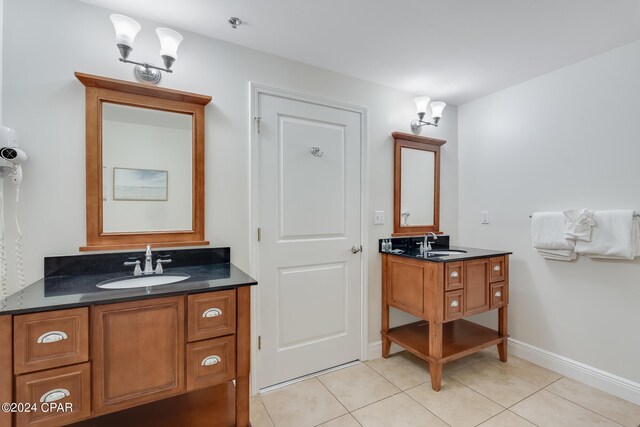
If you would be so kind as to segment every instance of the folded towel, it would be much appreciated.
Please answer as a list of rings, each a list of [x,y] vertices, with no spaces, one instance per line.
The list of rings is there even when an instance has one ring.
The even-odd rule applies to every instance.
[[[537,250],[538,254],[544,258],[549,259],[563,261],[571,261],[576,259],[577,255],[574,251],[566,250]]]
[[[581,241],[577,241],[576,246],[576,253],[583,254],[594,257],[602,257],[618,259],[631,259],[640,254],[640,223],[634,215],[634,210],[608,210],[606,211],[595,211],[593,215],[593,219],[596,225],[592,228],[591,239],[589,242]]]
[[[565,229],[564,238],[572,240],[579,240],[589,242],[591,239],[592,228],[596,222],[593,219],[594,210],[583,209],[576,215],[574,210],[567,211],[563,212],[567,220],[567,223]]]
[[[568,250],[573,251],[576,244],[574,240],[568,240],[564,237],[565,229],[567,221],[565,215],[561,212],[540,212],[532,214],[532,241],[534,249],[551,250]]]

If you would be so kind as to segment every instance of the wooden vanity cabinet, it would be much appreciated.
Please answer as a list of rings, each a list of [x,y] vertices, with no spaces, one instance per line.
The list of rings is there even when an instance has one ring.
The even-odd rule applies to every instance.
[[[507,361],[508,256],[488,257],[461,261],[435,262],[382,253],[382,357],[389,357],[391,342],[396,343],[429,363],[432,386],[437,392],[440,388],[443,364],[494,345],[498,346],[500,360]],[[464,317],[492,310],[498,309],[499,329],[495,330],[467,321]],[[389,307],[401,310],[423,319],[418,322],[389,329]]]
[[[166,417],[159,411],[149,409],[151,404],[162,400],[176,414],[198,407],[197,413],[185,413],[183,417],[190,425],[249,426],[250,286],[242,286],[235,289],[148,299],[29,314],[0,316],[0,402],[31,403],[39,407],[43,401],[72,405],[73,411],[45,413],[41,411],[18,413],[0,412],[0,427],[54,427],[72,425],[76,427],[113,426],[135,420],[137,426],[166,426]]]

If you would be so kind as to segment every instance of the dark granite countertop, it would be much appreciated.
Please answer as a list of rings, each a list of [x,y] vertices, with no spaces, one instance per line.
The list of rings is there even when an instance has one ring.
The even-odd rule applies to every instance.
[[[418,249],[413,249],[402,253],[384,252],[390,255],[394,255],[409,258],[432,262],[450,262],[498,256],[513,254],[512,252],[495,250],[461,247],[453,246],[448,249],[455,250],[462,250],[467,252],[463,253],[434,256],[426,256],[420,255]],[[441,250],[447,250],[445,249],[433,249],[434,251]]]
[[[131,253],[58,257],[45,260],[45,277],[0,301],[0,314],[19,314],[134,300],[204,292],[256,285],[256,281],[241,270],[229,262],[229,249],[204,249],[177,251],[159,251],[159,255],[172,255],[175,263],[166,265],[164,275],[175,273],[188,274],[189,278],[180,282],[146,288],[120,289],[100,289],[95,285],[106,280],[133,277],[131,268],[122,269],[122,259],[126,259]],[[106,259],[111,263],[96,268],[96,262]],[[90,264],[82,267],[81,263]],[[113,260],[119,260],[114,265]]]
[[[457,251],[465,251],[456,254],[438,255],[421,255],[419,252],[419,243],[424,241],[424,236],[410,237],[399,237],[387,239],[381,239],[379,242],[379,252],[409,258],[422,260],[432,262],[448,262],[459,261],[505,255],[509,255],[513,252],[496,250],[462,247],[450,246],[449,241],[449,236],[445,235],[439,235],[435,241],[432,236],[428,237],[432,244],[432,251],[452,250]],[[393,251],[382,252],[382,240],[391,240]]]

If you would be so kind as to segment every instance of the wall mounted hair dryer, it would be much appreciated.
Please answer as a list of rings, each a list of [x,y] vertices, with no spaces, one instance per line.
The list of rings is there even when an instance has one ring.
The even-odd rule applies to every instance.
[[[22,169],[21,164],[28,159],[25,152],[17,148],[18,144],[17,139],[17,132],[13,129],[4,126],[0,126],[0,176],[8,176],[14,184],[19,185],[22,180]]]

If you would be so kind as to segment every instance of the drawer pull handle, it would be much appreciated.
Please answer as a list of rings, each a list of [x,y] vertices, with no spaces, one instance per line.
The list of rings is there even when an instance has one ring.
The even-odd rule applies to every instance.
[[[201,365],[204,366],[211,366],[221,362],[221,357],[217,355],[213,355],[207,357],[202,360]]]
[[[40,403],[48,403],[57,401],[65,398],[70,396],[69,390],[65,389],[55,389],[49,391],[43,395],[40,399]]]
[[[37,343],[42,344],[52,343],[68,339],[67,333],[60,331],[50,331],[43,334],[37,339]]]
[[[498,265],[496,264],[493,268],[493,270],[497,272],[501,270],[500,265]]]
[[[499,298],[500,296],[501,298],[502,293],[501,295],[501,291],[496,291],[494,295],[494,296]]]
[[[457,307],[459,306],[459,302],[457,300],[453,300],[450,304],[451,307]]]
[[[453,271],[450,273],[450,277],[453,278],[457,278],[459,277],[459,273],[457,271]]]
[[[204,318],[208,318],[217,317],[221,315],[222,315],[222,310],[218,308],[211,308],[207,310],[202,314],[203,319]]]

